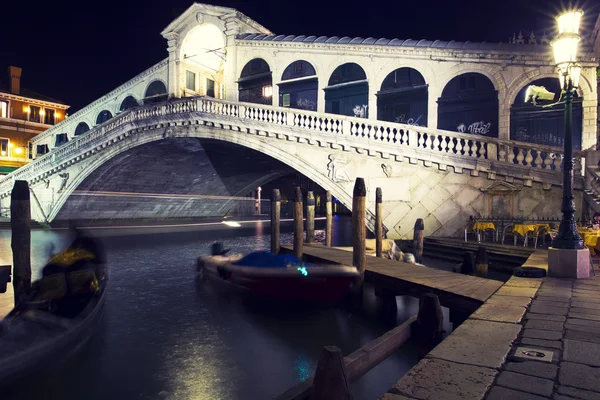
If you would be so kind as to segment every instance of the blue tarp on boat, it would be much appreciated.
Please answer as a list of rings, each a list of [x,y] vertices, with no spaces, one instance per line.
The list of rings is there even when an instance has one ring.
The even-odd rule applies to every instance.
[[[284,268],[290,266],[300,266],[304,264],[303,261],[290,255],[274,255],[267,251],[259,251],[257,252],[250,253],[241,259],[232,264],[236,265],[253,267],[274,268]]]

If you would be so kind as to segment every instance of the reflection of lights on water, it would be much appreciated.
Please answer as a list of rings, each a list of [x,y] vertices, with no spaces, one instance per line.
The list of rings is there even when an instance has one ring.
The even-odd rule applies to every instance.
[[[301,356],[298,356],[295,361],[294,363],[295,369],[297,376],[297,382],[301,382],[311,377],[310,365],[307,359]]]
[[[223,221],[222,223],[228,226],[233,227],[241,227],[241,224],[237,222],[233,221]]]

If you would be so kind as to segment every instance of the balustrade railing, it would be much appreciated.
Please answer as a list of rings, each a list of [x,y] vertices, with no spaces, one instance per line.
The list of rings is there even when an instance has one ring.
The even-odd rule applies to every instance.
[[[324,135],[334,135],[366,142],[410,149],[415,151],[416,156],[422,153],[437,154],[447,157],[449,165],[452,156],[458,158],[482,159],[536,169],[559,172],[561,168],[563,155],[560,148],[513,141],[503,141],[499,139],[415,126],[329,114],[249,103],[242,103],[199,97],[189,97],[131,109],[92,129],[85,134],[77,137],[0,180],[0,188],[13,179],[25,179],[44,172],[53,167],[106,141],[116,139],[110,136],[118,128],[131,123],[165,116],[197,112],[206,114],[251,121],[270,126],[283,126]],[[581,152],[575,152],[575,174],[581,176]]]

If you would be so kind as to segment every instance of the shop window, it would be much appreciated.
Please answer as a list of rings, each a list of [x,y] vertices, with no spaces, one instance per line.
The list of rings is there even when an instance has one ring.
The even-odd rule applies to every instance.
[[[196,75],[195,73],[190,71],[186,71],[186,89],[193,91],[196,91]]]
[[[209,97],[215,97],[215,81],[211,79],[207,78],[206,83],[206,96]]]
[[[8,149],[9,141],[8,139],[0,138],[0,155],[3,156],[8,156]]]
[[[290,93],[284,93],[282,96],[282,106],[285,107],[290,107],[291,103],[291,98]]]

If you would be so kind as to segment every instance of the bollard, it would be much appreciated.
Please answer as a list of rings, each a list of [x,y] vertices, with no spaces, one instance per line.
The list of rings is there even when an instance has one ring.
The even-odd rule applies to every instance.
[[[31,237],[31,220],[30,191],[27,181],[16,180],[11,195],[11,225],[12,237],[11,246],[13,254],[14,283],[15,308],[19,305],[30,290],[31,286],[31,263],[30,259]]]
[[[315,373],[311,391],[310,400],[351,400],[350,388],[345,367],[345,363],[343,355],[340,349],[334,346],[325,346],[322,351]]]
[[[315,207],[315,201],[314,194],[311,190],[307,193],[306,212],[306,243],[314,243],[315,232],[314,229]]]
[[[489,263],[487,249],[480,246],[478,249],[476,259],[476,276],[485,278],[488,274]]]
[[[366,227],[365,223],[366,213],[366,186],[363,178],[356,178],[353,194],[352,219],[352,231],[353,253],[353,264],[358,270],[361,276],[360,280],[363,282],[366,265]]]
[[[475,256],[473,252],[469,251],[466,251],[463,257],[463,262],[461,266],[460,272],[461,274],[470,275],[474,275],[475,271]]]
[[[294,204],[294,235],[293,250],[294,256],[300,259],[302,258],[303,250],[303,214],[302,199],[302,195],[300,187],[296,187],[295,191]]]
[[[332,196],[331,194],[328,190],[326,193],[326,235],[325,244],[327,247],[331,247],[332,237]]]
[[[422,218],[420,218],[415,222],[414,231],[414,238],[413,243],[414,255],[417,263],[422,263],[423,253],[424,229],[424,223]]]
[[[271,252],[275,255],[279,254],[280,248],[280,222],[281,200],[280,189],[273,189],[271,204]]]
[[[375,223],[375,228],[376,250],[376,257],[382,258],[382,242],[383,238],[382,225],[382,190],[380,187],[376,187],[376,205],[375,214],[376,218]]]

